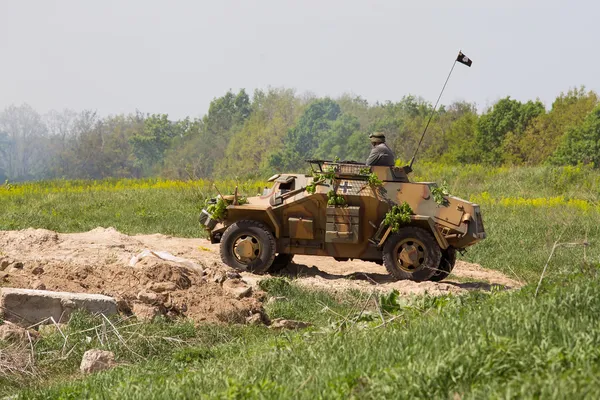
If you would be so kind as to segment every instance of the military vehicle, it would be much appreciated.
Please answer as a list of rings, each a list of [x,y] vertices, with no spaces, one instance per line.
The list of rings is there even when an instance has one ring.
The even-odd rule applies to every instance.
[[[357,259],[383,264],[393,278],[420,281],[441,281],[451,272],[456,260],[456,253],[486,237],[480,206],[441,191],[437,184],[429,182],[411,182],[408,177],[410,167],[368,166],[354,162],[336,162],[324,160],[308,160],[313,172],[309,174],[278,174],[270,178],[272,188],[265,188],[262,195],[241,200],[238,194],[211,200],[225,202],[226,211],[216,218],[206,208],[201,212],[200,221],[208,231],[212,243],[219,243],[222,261],[235,269],[257,273],[276,272],[286,267],[296,254],[334,257],[338,261]],[[402,208],[404,212],[402,223],[392,217]]]

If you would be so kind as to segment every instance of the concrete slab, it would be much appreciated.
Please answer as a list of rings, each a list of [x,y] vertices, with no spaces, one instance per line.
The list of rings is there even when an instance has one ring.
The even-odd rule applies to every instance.
[[[29,326],[40,322],[50,317],[54,318],[56,322],[65,322],[74,310],[79,309],[85,310],[91,313],[102,313],[108,316],[117,313],[117,301],[112,297],[96,294],[89,294],[25,289],[1,287],[0,292],[0,318],[22,326]]]

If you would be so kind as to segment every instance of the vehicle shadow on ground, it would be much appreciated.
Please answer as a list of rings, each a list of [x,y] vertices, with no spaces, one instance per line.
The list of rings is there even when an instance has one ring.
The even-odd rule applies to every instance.
[[[461,288],[465,290],[476,291],[474,290],[481,291],[504,290],[511,290],[513,287],[506,285],[496,283],[492,283],[485,281],[458,282],[450,280],[445,280],[441,282],[447,284]]]
[[[388,284],[397,281],[388,274],[359,272],[354,272],[350,274],[339,274],[329,273],[322,270],[315,266],[310,266],[303,264],[291,263],[286,268],[279,272],[279,275],[291,278],[297,278],[318,277],[329,280],[337,280],[341,279],[366,281],[373,285]],[[448,284],[465,290],[474,291],[510,290],[512,287],[505,285],[483,281],[476,281],[462,282],[454,281],[450,278],[449,280],[444,280],[439,284]]]
[[[386,274],[374,273],[356,272],[349,274],[334,274],[323,271],[315,266],[310,266],[303,264],[290,263],[285,269],[280,272],[280,274],[291,278],[314,277],[318,277],[330,280],[346,279],[353,280],[362,280],[367,281],[373,284],[380,284],[394,282],[394,280],[390,275]]]

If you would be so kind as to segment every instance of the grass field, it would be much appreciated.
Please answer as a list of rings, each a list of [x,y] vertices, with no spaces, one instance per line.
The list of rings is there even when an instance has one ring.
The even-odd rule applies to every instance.
[[[103,347],[94,337],[88,342],[79,332],[104,323],[82,315],[69,324],[75,350],[57,363],[56,359],[64,340],[58,333],[42,338],[36,378],[0,375],[0,396],[17,393],[23,398],[284,398],[599,398],[600,328],[597,317],[600,312],[598,268],[600,261],[600,173],[589,168],[515,168],[451,167],[426,164],[415,170],[415,179],[448,183],[453,194],[481,203],[488,237],[461,257],[530,283],[523,289],[511,292],[473,293],[464,296],[420,297],[408,299],[380,298],[386,325],[377,313],[360,313],[361,309],[375,300],[367,294],[349,293],[337,296],[306,290],[277,277],[262,283],[271,296],[286,296],[290,301],[267,305],[268,315],[311,321],[315,327],[300,332],[278,333],[263,327],[227,326],[194,326],[186,322],[131,325],[131,321],[118,321],[122,336],[131,340],[126,347],[114,334],[103,345],[111,347],[122,367],[83,379],[74,374],[84,349]],[[215,194],[210,182],[144,181],[52,182],[0,188],[0,230],[37,227],[69,232],[110,225],[125,233],[161,233],[191,237],[202,235],[196,221],[203,199]],[[560,243],[548,265],[547,277],[535,296],[537,282],[555,243]],[[264,183],[245,182],[238,185],[245,194],[255,194]],[[217,182],[221,192],[232,192],[236,182]],[[0,343],[0,351],[10,345]]]
[[[600,237],[600,173],[592,169],[579,167],[487,168],[476,166],[451,167],[434,164],[426,164],[415,170],[414,180],[447,182],[453,194],[481,204],[488,238],[468,251],[462,258],[495,269],[528,282],[538,277],[556,240],[567,243],[591,243],[585,249],[581,246],[561,246],[554,256],[551,272],[570,271],[586,258],[597,261],[600,256],[600,248],[592,239]],[[50,229],[61,232],[76,232],[111,226],[126,234],[153,233],[157,232],[182,237],[202,237],[206,234],[196,221],[205,199],[216,195],[213,182],[205,181],[182,182],[155,180],[107,180],[103,181],[54,181],[0,187],[0,229],[9,230],[33,227]],[[215,184],[222,193],[232,193],[237,184],[241,193],[252,195],[262,191],[265,182],[248,181],[244,182],[222,181]]]

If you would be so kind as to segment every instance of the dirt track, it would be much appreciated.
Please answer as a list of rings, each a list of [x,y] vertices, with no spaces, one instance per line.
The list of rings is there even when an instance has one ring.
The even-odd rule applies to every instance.
[[[108,294],[122,301],[123,309],[133,308],[134,312],[159,313],[173,315],[185,315],[200,321],[244,322],[248,316],[261,312],[264,295],[256,289],[257,282],[265,277],[243,272],[241,280],[235,279],[230,268],[220,262],[218,247],[202,239],[176,238],[159,234],[127,236],[111,228],[98,228],[89,232],[72,234],[59,234],[48,230],[30,229],[19,231],[0,231],[0,270],[0,285],[5,286],[51,290]],[[396,288],[402,294],[432,294],[457,293],[469,290],[489,290],[492,284],[507,288],[519,287],[519,283],[496,271],[488,270],[477,265],[459,261],[449,279],[439,283],[430,282],[392,281],[382,266],[362,261],[337,262],[331,258],[296,256],[294,263],[282,274],[296,280],[301,285],[336,291],[349,289],[389,291]],[[144,258],[133,266],[129,265],[132,258],[145,249],[168,252],[175,256],[191,260],[195,265],[161,260],[155,257]],[[254,286],[253,294],[239,294],[247,285]]]

